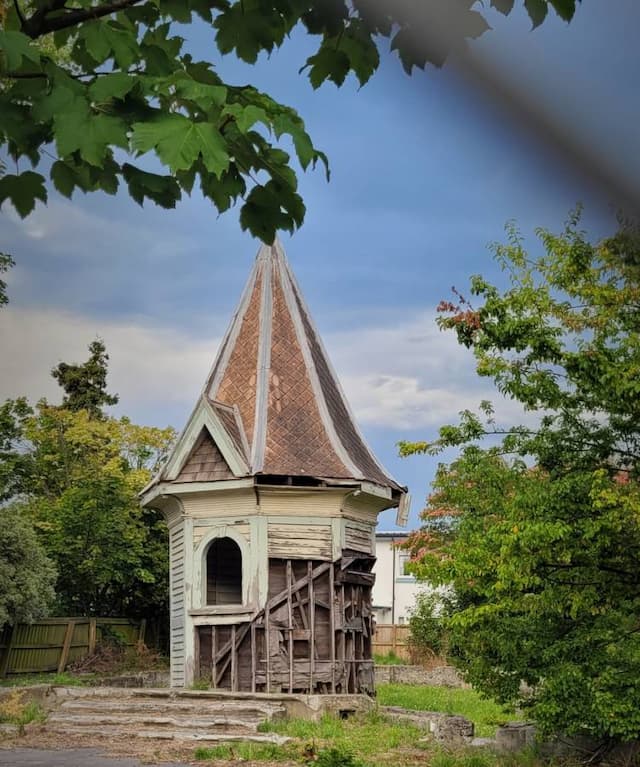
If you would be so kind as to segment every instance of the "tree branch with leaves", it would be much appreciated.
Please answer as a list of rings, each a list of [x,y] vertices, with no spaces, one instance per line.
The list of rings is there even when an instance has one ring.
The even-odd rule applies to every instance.
[[[219,51],[253,64],[262,53],[272,54],[298,26],[319,39],[318,50],[301,64],[315,89],[328,80],[340,86],[351,72],[363,86],[379,67],[379,43],[387,39],[407,72],[430,65],[441,66],[450,50],[482,34],[489,28],[475,0],[439,0],[433,5],[434,17],[455,10],[455,23],[442,44],[418,43],[408,34],[412,18],[407,4],[340,0],[328,3],[322,0],[77,0],[71,7],[63,0],[2,1],[0,36],[0,144],[16,164],[17,171],[0,179],[0,204],[9,199],[21,217],[30,214],[37,201],[47,202],[47,185],[44,173],[22,167],[26,161],[36,168],[51,147],[57,154],[48,174],[57,191],[70,198],[75,190],[114,193],[123,185],[139,205],[148,200],[169,209],[198,184],[202,193],[221,214],[240,202],[240,226],[270,245],[278,230],[292,231],[303,223],[306,208],[297,190],[297,178],[292,159],[279,143],[285,137],[292,142],[299,166],[304,170],[322,163],[329,177],[327,157],[313,143],[298,112],[250,86],[228,83],[210,62],[194,60],[173,25],[199,21],[208,25]],[[535,26],[543,21],[549,6],[568,21],[575,12],[576,0],[524,0],[524,4]],[[511,12],[515,0],[492,0],[492,5],[503,13]]]

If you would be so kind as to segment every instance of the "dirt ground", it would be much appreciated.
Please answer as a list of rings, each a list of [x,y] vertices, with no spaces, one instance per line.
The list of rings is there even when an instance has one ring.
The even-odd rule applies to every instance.
[[[110,757],[117,760],[122,760],[122,767],[138,767],[137,763],[157,767],[186,767],[191,765],[225,767],[238,763],[224,760],[209,761],[195,760],[194,753],[197,746],[206,744],[192,743],[185,745],[170,741],[166,743],[142,739],[119,740],[98,735],[84,736],[73,736],[50,733],[41,725],[28,725],[25,735],[0,735],[0,767],[30,767],[55,765],[54,754],[47,756],[47,752],[55,752],[79,750],[79,767],[93,767],[112,767],[103,760],[82,761],[83,755],[82,749],[93,749],[97,757]],[[287,762],[243,762],[243,767],[288,767]],[[32,749],[34,756],[30,761],[23,752]],[[38,761],[35,755],[37,750],[42,753],[42,761]],[[61,765],[74,764],[68,760],[59,761]],[[10,756],[11,752],[15,752],[16,758]]]

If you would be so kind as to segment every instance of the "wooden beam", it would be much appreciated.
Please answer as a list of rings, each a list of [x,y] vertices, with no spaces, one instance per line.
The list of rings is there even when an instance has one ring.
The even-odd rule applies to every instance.
[[[212,624],[211,629],[211,667],[212,685],[215,690],[217,687],[217,639],[216,626]]]
[[[68,658],[76,623],[74,620],[69,620],[66,630],[62,649],[57,669],[57,673],[63,673],[68,662]]]
[[[291,560],[289,559],[286,564],[286,574],[288,594],[287,599],[288,621],[288,643],[289,665],[289,693],[293,693],[293,656],[294,652],[293,633],[292,602],[292,569]]]
[[[237,691],[237,657],[236,634],[236,625],[234,624],[231,628],[231,688],[232,692]]]
[[[265,608],[264,630],[265,632],[265,639],[264,646],[265,644],[266,677],[266,692],[271,693],[270,674],[270,646],[269,637],[270,633],[269,620],[270,616],[269,601]]]
[[[256,654],[257,650],[256,643],[256,628],[255,621],[252,621],[250,630],[251,654],[251,691],[255,693],[256,691],[256,679],[257,661]]]
[[[335,629],[335,617],[334,613],[335,607],[335,594],[334,571],[333,565],[329,571],[329,600],[330,606],[329,611],[330,633],[330,656],[332,664],[331,673],[331,693],[335,694],[336,690],[335,677],[336,664]]]
[[[308,581],[309,607],[310,638],[309,667],[309,694],[313,694],[314,690],[314,677],[315,655],[315,612],[313,567],[312,562],[308,562],[308,573],[307,577]]]

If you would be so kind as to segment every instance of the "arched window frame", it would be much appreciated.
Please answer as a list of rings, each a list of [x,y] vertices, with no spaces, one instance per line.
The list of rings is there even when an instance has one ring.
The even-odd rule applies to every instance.
[[[217,526],[209,531],[199,543],[196,549],[194,559],[197,564],[196,581],[194,591],[194,608],[209,608],[213,610],[228,611],[237,605],[227,605],[223,606],[207,605],[207,555],[210,545],[216,540],[222,538],[228,538],[232,540],[238,545],[241,554],[242,586],[241,590],[242,600],[241,606],[245,607],[248,603],[248,598],[250,582],[250,552],[248,540],[242,535],[237,532],[230,526]]]

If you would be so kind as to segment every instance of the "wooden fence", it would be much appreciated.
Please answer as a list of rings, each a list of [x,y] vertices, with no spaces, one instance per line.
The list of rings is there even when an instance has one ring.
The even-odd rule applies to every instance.
[[[408,640],[410,631],[408,625],[381,624],[377,624],[373,638],[372,647],[372,652],[376,655],[387,655],[392,652],[400,658],[410,661],[410,654],[408,644]]]
[[[48,618],[29,624],[18,624],[0,631],[0,678],[10,674],[33,673],[52,671],[63,672],[68,664],[94,651],[97,644],[115,633],[119,635],[126,647],[132,647],[145,639],[145,620],[135,624],[124,618]]]

